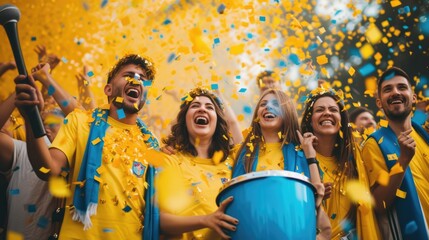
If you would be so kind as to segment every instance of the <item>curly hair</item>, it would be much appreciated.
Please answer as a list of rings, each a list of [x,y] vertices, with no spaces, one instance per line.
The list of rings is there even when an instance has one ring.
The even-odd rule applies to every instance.
[[[154,80],[156,72],[156,70],[152,61],[147,57],[142,57],[136,54],[128,54],[121,58],[114,66],[109,72],[108,75],[107,83],[110,83],[111,81],[121,69],[125,66],[130,64],[134,64],[142,68],[145,73],[146,77],[150,80]]]
[[[196,148],[191,142],[189,138],[189,133],[186,124],[186,115],[191,104],[196,96],[204,96],[210,99],[213,104],[214,104],[217,117],[216,128],[212,138],[212,143],[208,150],[209,157],[212,158],[214,153],[218,151],[223,151],[223,157],[220,162],[225,161],[230,152],[230,136],[228,132],[228,125],[223,110],[222,104],[218,97],[207,89],[199,87],[190,91],[182,100],[179,112],[176,119],[176,123],[171,128],[171,134],[166,138],[161,141],[167,145],[175,148],[179,151],[189,153],[194,156],[198,155]]]
[[[299,139],[297,134],[297,130],[299,130],[298,117],[293,101],[286,95],[283,91],[274,89],[269,89],[264,91],[257,104],[253,115],[252,122],[250,127],[250,131],[245,140],[241,146],[238,152],[246,151],[244,163],[246,172],[251,172],[256,152],[253,149],[257,147],[264,148],[264,140],[262,137],[262,131],[259,123],[257,114],[260,107],[260,104],[264,97],[270,94],[274,94],[278,100],[281,110],[281,114],[283,117],[283,122],[282,126],[281,135],[278,141],[282,142],[282,146],[285,144],[292,143],[296,145],[299,144]],[[237,159],[239,156],[237,154]]]

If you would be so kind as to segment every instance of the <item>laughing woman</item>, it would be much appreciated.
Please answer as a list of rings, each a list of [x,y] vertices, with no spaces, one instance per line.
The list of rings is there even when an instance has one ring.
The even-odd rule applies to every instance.
[[[341,95],[331,89],[317,88],[308,95],[302,120],[301,126],[302,132],[311,132],[318,138],[318,144],[314,147],[316,151],[326,189],[325,196],[324,207],[330,219],[332,228],[332,239],[343,239],[344,236],[348,239],[379,239],[378,227],[373,214],[371,205],[367,202],[365,203],[361,201],[360,205],[352,203],[347,194],[347,183],[352,180],[358,180],[363,187],[368,187],[368,179],[366,175],[358,145],[354,143],[346,109]],[[367,189],[359,195],[369,196],[369,189]]]
[[[308,177],[316,188],[319,196],[315,203],[319,207],[324,193],[324,188],[321,182],[318,169],[315,158],[317,154],[312,146],[316,139],[312,133],[304,133],[303,137],[299,131],[298,118],[293,102],[283,91],[272,89],[264,91],[256,107],[248,135],[238,151],[236,162],[233,172],[233,177],[237,177],[243,174],[257,171],[272,170],[285,170],[303,174]],[[317,226],[321,232],[318,238],[325,239],[329,239],[330,233],[329,221],[324,211],[320,207],[318,213]],[[298,150],[300,144],[303,151]]]
[[[221,229],[234,230],[238,220],[229,216],[224,213],[225,208],[233,199],[227,198],[218,208],[215,203],[215,199],[221,186],[231,177],[231,169],[233,165],[233,159],[229,157],[230,153],[230,137],[228,133],[228,126],[222,110],[222,105],[218,98],[208,90],[203,88],[196,88],[189,92],[182,104],[176,120],[176,124],[172,126],[170,136],[162,141],[169,146],[174,146],[177,152],[171,155],[164,154],[164,166],[157,181],[162,183],[159,188],[159,200],[161,212],[160,217],[161,230],[169,239],[177,237],[179,239],[214,239],[229,238]],[[184,182],[184,191],[180,193],[181,186],[179,182]],[[178,202],[186,202],[179,205]]]

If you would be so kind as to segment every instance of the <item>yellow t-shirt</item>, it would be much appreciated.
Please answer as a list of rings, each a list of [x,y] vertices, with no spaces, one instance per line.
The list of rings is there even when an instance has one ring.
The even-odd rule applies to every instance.
[[[265,150],[261,150],[259,151],[258,162],[256,169],[256,171],[274,170],[284,170],[284,159],[282,149],[282,143],[278,142],[280,143],[265,143]]]
[[[175,175],[169,177],[168,181],[163,181],[163,184],[175,186],[176,190],[180,188],[179,184],[184,178],[186,186],[183,191],[186,191],[185,197],[189,197],[189,201],[184,201],[188,204],[177,205],[172,208],[171,204],[168,206],[162,205],[171,201],[164,199],[160,199],[160,210],[178,215],[187,216],[198,216],[210,214],[218,209],[215,200],[223,184],[231,178],[231,172],[233,165],[233,159],[229,156],[223,163],[215,164],[212,159],[206,159],[192,156],[186,153],[178,153],[174,155],[165,155],[164,163],[165,165],[163,171],[167,169]],[[204,228],[199,230],[183,234],[179,239],[222,239],[215,231],[208,228]],[[172,191],[170,195],[162,198],[170,198],[175,201],[183,202],[183,199],[177,199],[177,196],[183,196],[183,194],[178,194]]]
[[[143,154],[147,148],[142,134],[137,125],[126,125],[109,117],[108,122],[110,126],[107,130],[104,139],[101,167],[97,170],[100,174],[99,200],[96,214],[91,217],[92,226],[89,230],[83,231],[83,224],[72,220],[72,215],[67,208],[60,234],[60,239],[141,239],[144,205],[145,174],[148,164]],[[85,149],[87,144],[95,144],[96,141],[88,140],[90,124],[92,120],[91,112],[85,112],[77,110],[68,115],[66,122],[59,132],[51,147],[59,149],[67,156],[72,176],[72,183],[76,183]],[[73,204],[73,196],[66,200],[66,206]],[[76,185],[72,184],[71,189],[73,194]]]
[[[319,161],[319,165],[323,173],[323,182],[333,182],[331,197],[324,201],[324,208],[329,218],[331,223],[332,231],[331,239],[340,239],[344,235],[343,228],[341,223],[346,216],[351,206],[351,203],[349,199],[346,195],[346,185],[347,177],[342,174],[338,167],[339,166],[337,162],[336,157],[327,157],[317,153],[317,160]]]
[[[427,178],[427,172],[429,169],[429,145],[414,129],[410,135],[414,140],[416,144],[416,149],[415,154],[409,164],[420,201],[425,217],[427,223],[429,223],[429,178]],[[363,150],[363,154],[369,179],[370,186],[373,186],[378,179],[379,175],[382,171],[388,172],[384,157],[376,141],[372,138],[365,143]]]

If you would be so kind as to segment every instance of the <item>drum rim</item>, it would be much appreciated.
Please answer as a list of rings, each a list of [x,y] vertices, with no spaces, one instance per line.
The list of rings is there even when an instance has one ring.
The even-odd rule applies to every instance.
[[[302,174],[295,172],[283,170],[267,170],[263,171],[260,171],[252,172],[238,176],[232,179],[227,182],[220,188],[219,193],[220,193],[227,188],[237,184],[245,181],[250,180],[261,178],[277,176],[290,178],[299,180],[305,182],[309,184],[313,187],[311,183],[310,182],[308,177]]]

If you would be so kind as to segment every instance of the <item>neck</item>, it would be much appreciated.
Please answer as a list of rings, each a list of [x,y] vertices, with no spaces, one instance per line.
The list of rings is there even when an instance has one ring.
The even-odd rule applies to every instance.
[[[109,116],[116,120],[125,124],[133,125],[136,124],[137,116],[138,116],[137,113],[133,114],[131,114],[125,113],[125,117],[119,119],[117,112],[118,109],[112,104],[111,103],[109,110]]]
[[[197,151],[198,157],[203,158],[209,158],[209,156],[208,151],[210,146],[212,142],[211,139],[199,139],[199,142],[196,144],[195,140],[191,138],[190,139],[191,143],[192,143]]]
[[[405,118],[406,119],[399,120],[395,120],[387,119],[390,127],[397,136],[399,136],[401,132],[403,132],[412,128],[411,119],[411,113],[410,115]]]
[[[278,132],[274,132],[267,130],[269,131],[263,131],[265,130],[261,129],[263,138],[266,143],[275,143],[280,142],[280,138],[279,137]]]
[[[316,135],[316,136],[318,139],[318,145],[316,146],[315,147],[316,152],[324,156],[329,157],[333,156],[334,155],[334,151],[336,140],[336,136],[331,136],[333,135],[327,136],[322,136]]]

